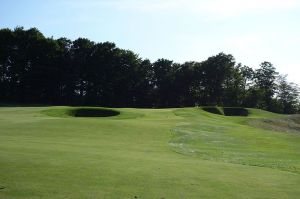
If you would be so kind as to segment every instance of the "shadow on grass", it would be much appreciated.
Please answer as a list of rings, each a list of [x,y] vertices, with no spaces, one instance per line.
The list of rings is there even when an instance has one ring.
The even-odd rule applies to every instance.
[[[78,108],[71,110],[69,113],[70,116],[77,117],[110,117],[120,115],[120,112],[113,110],[109,109],[91,108]]]
[[[203,107],[202,109],[207,112],[209,112],[215,114],[227,116],[248,116],[249,114],[248,110],[244,108],[238,107]]]

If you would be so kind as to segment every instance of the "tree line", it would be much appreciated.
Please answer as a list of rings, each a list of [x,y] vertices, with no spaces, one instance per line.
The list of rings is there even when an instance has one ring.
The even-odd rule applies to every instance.
[[[286,76],[279,75],[274,66],[269,62],[262,62],[257,70],[236,62],[234,57],[230,54],[220,53],[201,62],[187,62],[180,64],[167,59],[159,59],[153,63],[149,60],[140,58],[137,54],[129,50],[120,49],[113,43],[109,42],[97,43],[85,38],[79,38],[73,41],[66,38],[46,38],[36,27],[25,30],[22,26],[14,29],[0,29],[0,102],[6,103],[65,105],[90,105],[116,107],[182,107],[200,105],[215,105],[237,107],[248,107],[259,108],[280,113],[294,113],[299,112],[299,89],[296,85],[287,81]]]

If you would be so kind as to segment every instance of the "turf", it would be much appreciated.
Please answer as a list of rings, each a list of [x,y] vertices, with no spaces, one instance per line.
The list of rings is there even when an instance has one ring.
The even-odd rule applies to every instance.
[[[57,199],[108,198],[142,198],[157,199],[208,198],[246,198],[283,198],[294,199],[299,198],[300,192],[300,132],[294,129],[290,132],[270,129],[255,124],[261,124],[266,119],[270,120],[299,121],[279,115],[255,109],[248,109],[248,117],[228,116],[209,113],[199,108],[163,109],[113,109],[120,114],[109,117],[72,117],[72,111],[76,108],[68,107],[8,107],[0,109],[0,199]]]

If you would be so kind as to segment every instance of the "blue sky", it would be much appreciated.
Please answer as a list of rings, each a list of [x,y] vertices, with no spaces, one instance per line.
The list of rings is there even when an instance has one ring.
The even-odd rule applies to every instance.
[[[114,42],[121,48],[133,50],[144,58],[148,58],[154,61],[159,58],[167,58],[181,63],[185,61],[203,61],[208,57],[221,52],[233,54],[238,62],[256,68],[263,61],[271,61],[280,73],[287,74],[290,81],[300,84],[300,1],[296,0],[174,0],[38,0],[0,0],[0,28],[22,26],[26,28],[36,27],[48,37],[53,36],[54,38],[67,37],[74,40],[79,37],[85,37],[97,42],[110,41]]]

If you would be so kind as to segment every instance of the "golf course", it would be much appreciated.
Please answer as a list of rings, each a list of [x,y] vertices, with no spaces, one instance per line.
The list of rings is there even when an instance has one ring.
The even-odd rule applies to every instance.
[[[256,109],[208,107],[155,109],[46,106],[42,107],[0,107],[0,199],[133,199],[137,198],[146,199],[219,199],[298,199],[300,195],[300,115],[282,115]]]

